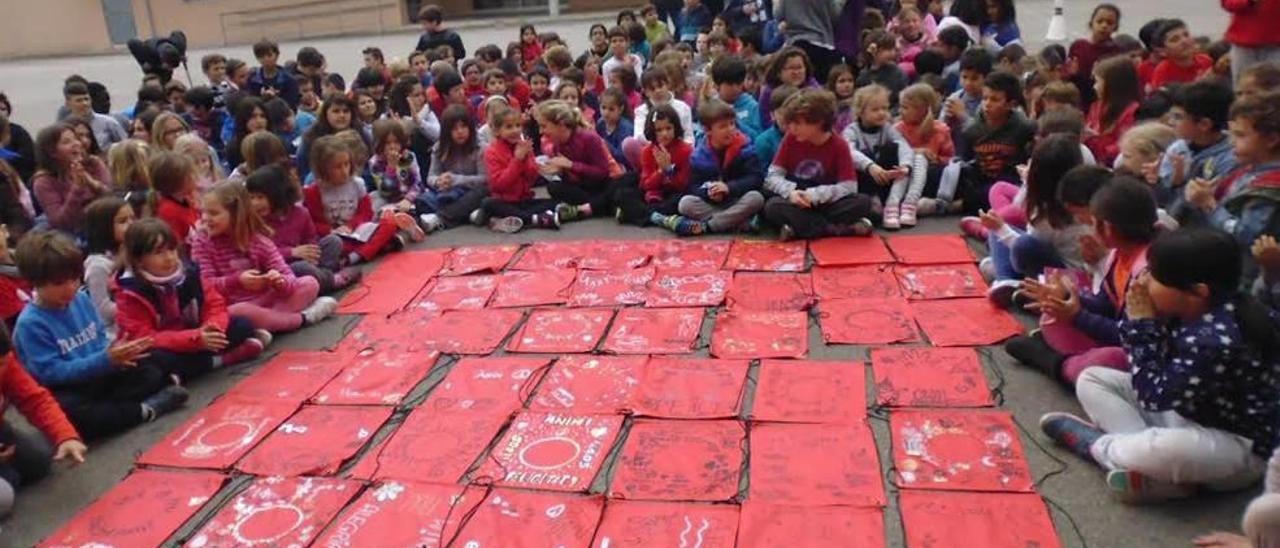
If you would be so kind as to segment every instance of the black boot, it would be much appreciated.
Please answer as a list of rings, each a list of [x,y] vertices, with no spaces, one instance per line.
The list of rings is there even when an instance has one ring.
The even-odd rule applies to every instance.
[[[1008,341],[1004,347],[1006,352],[1023,364],[1040,371],[1055,379],[1060,379],[1062,365],[1066,357],[1051,347],[1044,339],[1041,333],[1038,331],[1029,336],[1018,336]]]

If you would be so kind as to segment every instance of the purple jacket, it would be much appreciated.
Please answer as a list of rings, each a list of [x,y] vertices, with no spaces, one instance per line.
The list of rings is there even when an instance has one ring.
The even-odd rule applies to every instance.
[[[564,156],[573,162],[573,166],[562,174],[567,182],[579,185],[594,185],[606,182],[609,178],[609,158],[605,153],[608,149],[600,136],[590,129],[581,128],[574,131],[567,142],[561,145],[555,145],[552,153]]]

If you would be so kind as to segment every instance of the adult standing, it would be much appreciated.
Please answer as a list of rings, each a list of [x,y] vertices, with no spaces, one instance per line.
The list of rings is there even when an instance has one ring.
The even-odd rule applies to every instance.
[[[814,67],[815,76],[821,81],[825,81],[827,75],[833,66],[844,61],[842,54],[835,49],[835,23],[845,5],[845,0],[775,0],[774,16],[785,25],[784,32],[786,45],[795,45],[806,53]],[[860,4],[861,0],[848,0]]]
[[[1222,7],[1231,14],[1231,20],[1223,39],[1232,45],[1231,56],[1232,80],[1237,81],[1240,73],[1251,65],[1265,62],[1280,63],[1280,33],[1276,33],[1276,21],[1280,20],[1280,0],[1220,0]]]

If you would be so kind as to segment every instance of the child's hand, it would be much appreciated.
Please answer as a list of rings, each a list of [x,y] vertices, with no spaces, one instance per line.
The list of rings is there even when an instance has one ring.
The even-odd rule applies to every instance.
[[[672,164],[671,154],[661,145],[654,146],[654,156],[659,168],[666,171]]]
[[[940,163],[940,159],[938,154],[931,149],[927,148],[922,148],[917,150],[918,153],[924,154],[929,164],[936,165]]]
[[[729,188],[726,183],[721,181],[711,182],[708,188],[708,197],[714,202],[722,202],[729,194]]]
[[[562,155],[558,155],[548,159],[548,164],[555,166],[561,169],[569,169],[573,167],[573,161]]]
[[[286,281],[284,277],[280,272],[274,270],[270,270],[264,274],[264,275],[269,286],[276,289],[280,289],[285,285]]]
[[[1022,183],[1026,184],[1027,179],[1029,171],[1029,164],[1018,164],[1015,168],[1017,174]]]
[[[401,201],[396,204],[396,209],[401,212],[407,212],[411,211],[414,207],[413,203],[406,199],[402,199]]]
[[[808,209],[812,207],[812,203],[807,195],[804,191],[796,190],[791,192],[788,199],[790,203],[799,207]]]
[[[12,460],[16,453],[16,445],[12,444],[0,444],[0,464],[6,464]]]
[[[1253,256],[1265,275],[1269,278],[1274,278],[1280,275],[1280,245],[1274,237],[1269,235],[1263,235],[1252,244],[1251,249]]]
[[[229,342],[225,334],[218,328],[212,325],[207,325],[202,328],[200,333],[201,341],[201,348],[206,351],[216,353],[220,353],[227,348]]]
[[[1005,221],[993,212],[989,210],[984,210],[979,212],[979,217],[982,225],[990,231],[999,231],[1006,225]]]
[[[437,177],[437,186],[441,191],[448,190],[452,185],[453,181],[451,173],[447,172]]]
[[[345,225],[341,225],[333,230],[333,232],[341,236],[349,235],[352,234],[352,230],[349,226]]]
[[[888,184],[892,181],[891,173],[878,165],[874,164],[868,168],[868,173],[876,183],[883,186]]]
[[[249,270],[242,273],[239,277],[239,281],[242,288],[252,292],[261,292],[266,288],[267,280],[265,275],[253,270]]]
[[[1161,154],[1155,161],[1142,164],[1141,177],[1149,184],[1156,185],[1159,180],[1159,166],[1160,166],[1165,155]]]
[[[1050,296],[1040,303],[1040,310],[1044,313],[1049,315],[1059,322],[1063,323],[1072,322],[1080,310],[1081,306],[1077,293],[1073,290],[1066,292],[1065,298],[1062,298]]]
[[[1208,180],[1197,178],[1189,182],[1186,186],[1184,191],[1184,195],[1187,201],[1204,211],[1209,212],[1216,208],[1217,203],[1213,195],[1214,184]]]
[[[532,153],[532,143],[527,140],[522,140],[515,146],[514,155],[517,160],[522,160]]]
[[[953,118],[960,120],[967,118],[967,111],[963,102],[958,98],[951,98],[946,101],[945,108],[946,117]]]
[[[113,365],[123,368],[132,367],[136,366],[138,360],[146,358],[149,354],[149,350],[153,347],[154,342],[152,338],[148,337],[129,341],[121,341],[117,340],[108,347],[107,351],[109,362]]]
[[[1150,273],[1143,273],[1135,280],[1131,282],[1127,291],[1125,312],[1128,318],[1136,320],[1149,319],[1155,317],[1155,308],[1149,292],[1148,285],[1150,278]]]
[[[321,256],[321,250],[319,246],[315,244],[304,244],[292,248],[291,254],[293,258],[303,260],[313,264],[317,263]]]
[[[82,464],[86,461],[85,456],[88,450],[87,446],[82,441],[73,439],[65,441],[57,446],[53,460],[58,461],[69,460],[72,465]]]
[[[1176,187],[1179,186],[1184,182],[1186,174],[1186,167],[1187,157],[1182,154],[1175,154],[1169,158],[1173,172],[1172,175],[1172,186]]]

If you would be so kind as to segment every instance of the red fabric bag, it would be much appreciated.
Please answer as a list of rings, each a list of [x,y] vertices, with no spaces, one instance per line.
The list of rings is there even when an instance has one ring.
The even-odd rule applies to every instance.
[[[580,270],[571,291],[569,306],[578,307],[635,305],[644,303],[648,290],[648,286],[656,273],[652,267],[644,268],[606,271],[594,270]]]
[[[331,352],[285,350],[277,354],[253,374],[239,382],[224,394],[225,398],[265,402],[295,402],[299,405],[312,397],[341,371],[350,359],[347,355]]]
[[[566,303],[578,271],[571,269],[540,269],[532,271],[508,271],[500,274],[498,286],[489,304],[489,308],[509,308],[537,306]]]
[[[912,310],[902,298],[879,299],[822,300],[819,307],[819,321],[826,343],[845,344],[888,344],[919,341]]]
[[[1001,309],[986,298],[915,301],[911,306],[915,318],[933,346],[941,347],[954,346],[981,346],[992,345],[1022,333],[1025,328],[1006,311]]]
[[[640,420],[634,421],[617,463],[610,494],[610,498],[716,502],[730,500],[738,494],[746,434],[741,422],[732,420],[696,421]]]
[[[831,425],[758,423],[753,425],[750,436],[751,460],[750,499],[774,503],[812,506],[833,505],[871,507],[882,507],[886,501],[881,481],[881,470],[872,433],[866,425],[835,426]]]
[[[732,286],[726,297],[727,309],[732,310],[775,312],[802,311],[807,309],[812,305],[814,298],[810,275],[793,273],[771,273],[739,272],[734,275]]]
[[[346,367],[311,399],[315,403],[329,405],[398,405],[410,391],[429,374],[440,355],[437,351],[407,352],[399,348],[377,349],[369,348],[352,355]]]
[[[879,348],[871,350],[871,355],[876,388],[876,400],[879,405],[891,407],[986,407],[994,404],[982,366],[974,350],[967,348],[943,348],[909,347],[905,348]]]
[[[449,310],[476,310],[484,308],[497,288],[498,279],[497,275],[477,275],[473,276],[439,277],[425,287],[422,291],[411,303],[408,310],[419,316],[434,315]]]
[[[380,479],[412,480],[447,483],[456,483],[483,453],[517,407],[511,407],[505,415],[492,410],[485,412],[448,411],[427,407],[423,405],[412,412],[386,442],[376,456],[366,455],[365,459],[376,458],[374,471],[368,475]]]
[[[906,546],[929,546],[937,548],[1009,547],[1059,548],[1061,544],[1043,500],[1038,495],[1030,493],[983,493],[900,491],[899,496]]]
[[[930,409],[926,410],[898,410],[891,413],[890,424],[897,483],[903,489],[1028,492],[1035,488],[1012,415],[1006,412],[966,410]]]
[[[338,314],[391,314],[405,307],[444,265],[448,249],[435,249],[419,251],[406,251],[387,255],[371,273],[367,274],[360,283],[345,294],[338,309]]]
[[[473,311],[459,310],[446,312],[421,324],[413,335],[426,348],[449,354],[470,354],[487,355],[495,350],[524,316],[523,312],[516,310],[479,310]]]
[[[693,240],[673,239],[660,241],[655,244],[654,253],[651,264],[661,269],[691,272],[698,271],[716,271],[721,269],[728,255],[731,244],[729,240]]]
[[[297,401],[266,401],[258,402],[225,398],[218,399],[175,429],[137,458],[137,464],[224,470],[229,468],[255,445],[298,409]]]
[[[511,425],[479,469],[478,476],[494,478],[497,485],[543,490],[585,492],[590,486],[613,445],[622,426],[623,417],[619,415],[584,415],[525,411],[514,418]]]
[[[527,271],[557,269],[576,269],[581,259],[587,252],[587,247],[583,241],[539,241],[525,247],[524,254],[509,268],[513,270],[523,270]]]
[[[221,508],[184,546],[194,548],[230,546],[307,546],[360,490],[363,486],[355,481],[324,478],[288,478],[273,477],[257,479],[231,501]]]
[[[586,353],[592,351],[597,345],[607,329],[614,314],[613,309],[574,309],[553,308],[534,310],[521,328],[507,345],[507,351],[515,353]]]
[[[422,406],[446,412],[480,412],[508,416],[516,409],[522,407],[550,363],[550,358],[493,357],[489,358],[465,358],[454,364],[442,382],[434,388]]]
[[[887,241],[890,248],[900,264],[938,264],[974,262],[974,258],[963,238],[958,235],[900,235],[889,237]]]
[[[520,249],[520,245],[499,245],[497,246],[471,246],[454,248],[448,254],[441,276],[459,276],[484,272],[496,273],[501,271]]]
[[[317,476],[334,474],[343,463],[353,457],[391,416],[392,407],[342,406],[305,406],[282,424],[239,462],[236,468],[240,471],[261,476]]]
[[[619,240],[615,241],[598,241],[580,242],[584,250],[577,263],[578,269],[593,270],[604,270],[608,271],[639,268],[649,263],[655,247],[655,241],[649,240]]]
[[[703,308],[672,308],[650,309],[627,308],[619,311],[602,348],[606,352],[616,354],[680,354],[693,352],[694,345],[700,334],[704,315]]]
[[[460,532],[449,546],[472,547],[533,548],[588,546],[600,518],[604,503],[603,497],[575,495],[563,493],[544,493],[507,489],[494,489],[474,513],[464,521]]]
[[[733,548],[738,528],[739,514],[738,506],[732,505],[611,500],[607,504],[593,544],[593,548],[645,548],[653,546],[679,546],[709,548]]]
[[[865,422],[866,411],[864,367],[860,361],[807,361],[765,360],[760,365],[758,382],[750,418],[758,421],[853,424]]]
[[[718,358],[756,359],[761,358],[804,358],[808,349],[808,314],[804,312],[758,312],[734,311],[720,314],[717,318],[712,337],[711,355]]]
[[[446,520],[453,526],[477,501],[480,491],[474,490],[466,494],[462,486],[392,480],[380,483],[367,489],[338,517],[313,546],[327,548],[357,548],[369,546],[408,546],[437,548],[444,545]]]
[[[633,409],[639,415],[669,418],[724,418],[736,416],[740,408],[749,362],[741,360],[684,359],[653,357],[646,368],[646,374],[636,394]]]
[[[800,241],[781,242],[770,240],[739,240],[734,240],[725,264],[725,269],[737,271],[798,272],[806,269],[806,242]]]
[[[896,262],[881,238],[877,236],[870,237],[851,237],[827,238],[811,241],[809,247],[817,265],[831,266],[881,264]]]
[[[659,270],[650,286],[645,306],[650,308],[667,307],[715,307],[723,302],[731,281],[731,271],[673,271]]]
[[[786,506],[748,499],[742,506],[739,527],[739,548],[772,548],[783,546],[790,548],[858,548],[886,546],[882,510],[875,508],[859,508],[839,506],[814,507]]]
[[[900,265],[895,268],[895,272],[904,294],[911,300],[929,300],[965,297],[985,297],[989,288],[981,274],[973,263],[911,266]]]
[[[818,298],[823,301],[842,299],[875,299],[896,298],[901,295],[896,279],[888,265],[867,265],[865,266],[833,267],[815,267],[811,273],[813,289]]]
[[[568,355],[560,358],[547,373],[530,405],[530,409],[536,411],[570,412],[588,414],[615,414],[628,409],[631,404],[632,395],[643,377],[648,358],[644,356],[590,356]]]
[[[43,541],[39,546],[46,548],[74,548],[92,546],[159,546],[204,505],[221,487],[228,477],[215,473],[137,469],[117,484]]]

